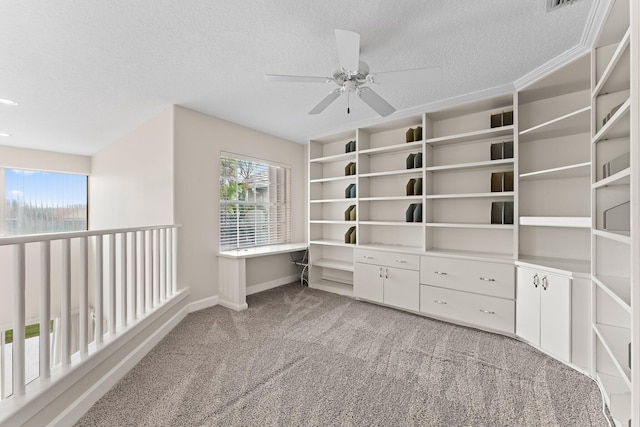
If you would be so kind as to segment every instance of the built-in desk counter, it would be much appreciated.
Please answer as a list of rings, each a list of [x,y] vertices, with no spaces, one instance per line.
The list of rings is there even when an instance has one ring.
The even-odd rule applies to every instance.
[[[303,251],[308,247],[306,242],[297,243],[270,245],[251,248],[218,252],[218,269],[219,301],[221,305],[239,311],[248,308],[246,301],[247,288],[246,277],[246,259],[251,258]]]

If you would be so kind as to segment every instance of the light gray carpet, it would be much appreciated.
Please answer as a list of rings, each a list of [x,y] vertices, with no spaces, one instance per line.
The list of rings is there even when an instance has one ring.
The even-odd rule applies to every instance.
[[[218,306],[191,314],[183,321],[78,422],[78,426],[308,426],[581,426],[608,426],[597,386],[588,378],[523,343],[501,336],[461,327],[291,284],[248,297],[249,310],[238,313]]]

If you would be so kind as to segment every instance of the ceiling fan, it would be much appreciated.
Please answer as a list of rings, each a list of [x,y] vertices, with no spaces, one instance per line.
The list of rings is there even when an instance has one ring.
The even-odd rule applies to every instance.
[[[388,116],[394,112],[395,108],[373,90],[370,85],[375,84],[400,83],[417,85],[431,82],[441,79],[441,67],[422,68],[385,72],[371,73],[368,65],[360,60],[360,34],[351,31],[336,29],[335,32],[339,61],[332,69],[332,77],[301,76],[266,74],[265,79],[269,81],[282,82],[323,83],[334,83],[339,87],[333,90],[312,109],[308,114],[318,114],[322,112],[342,94],[355,94],[381,116]],[[351,112],[348,106],[347,113]]]

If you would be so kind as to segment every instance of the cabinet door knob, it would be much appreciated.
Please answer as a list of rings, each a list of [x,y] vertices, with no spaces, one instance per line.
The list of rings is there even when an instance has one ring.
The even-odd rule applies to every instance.
[[[542,288],[546,291],[548,287],[548,281],[547,276],[544,276],[542,279]]]
[[[385,268],[385,273],[384,277],[387,278],[388,278],[388,268]]]
[[[435,303],[438,304],[444,305],[448,303],[447,302],[442,300],[434,300]]]
[[[364,258],[367,259],[373,259],[373,256],[369,256],[365,255]]]
[[[493,311],[481,309],[479,311],[486,314],[490,314],[492,315],[496,313]]]
[[[434,274],[439,275],[447,275],[447,273],[446,272],[434,271]]]
[[[533,284],[535,288],[537,288],[539,284],[539,277],[537,273],[533,276]]]
[[[492,278],[480,277],[479,280],[484,281],[491,282],[495,282],[495,279]]]
[[[400,263],[405,264],[408,262],[405,260],[395,260],[396,263]]]
[[[379,277],[381,278],[383,277],[382,272],[382,267],[380,267],[379,270]]]

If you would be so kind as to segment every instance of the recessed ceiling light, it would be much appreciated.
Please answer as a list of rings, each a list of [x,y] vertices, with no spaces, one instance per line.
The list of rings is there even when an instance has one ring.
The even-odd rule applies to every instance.
[[[1,133],[0,131],[0,137],[10,137],[11,135],[7,133]]]
[[[8,99],[4,98],[0,98],[0,103],[3,104],[13,106],[15,106],[19,104],[15,101]]]

